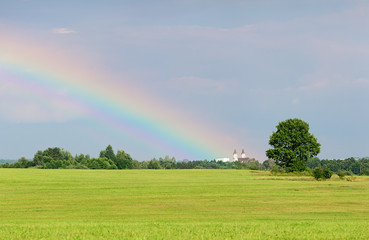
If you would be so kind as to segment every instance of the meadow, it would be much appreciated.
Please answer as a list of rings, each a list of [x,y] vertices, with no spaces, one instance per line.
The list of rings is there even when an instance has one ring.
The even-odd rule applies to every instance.
[[[326,181],[315,181],[309,177],[287,176],[273,176],[267,172],[243,170],[98,170],[0,169],[0,239],[369,239],[369,178],[359,176],[353,181],[340,180],[336,177]]]

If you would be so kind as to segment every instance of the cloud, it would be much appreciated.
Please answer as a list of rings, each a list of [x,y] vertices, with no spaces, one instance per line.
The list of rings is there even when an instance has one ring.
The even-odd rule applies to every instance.
[[[322,78],[320,79],[315,75],[312,76],[307,76],[303,77],[305,83],[302,86],[298,87],[298,90],[303,91],[314,91],[322,89],[324,89],[331,86],[332,84],[330,80]]]
[[[299,104],[300,101],[299,98],[295,98],[293,99],[292,100],[292,104],[295,105]]]
[[[55,28],[51,31],[56,34],[67,34],[78,33],[75,31],[70,29],[64,28]]]
[[[255,31],[255,26],[251,24],[236,28],[223,28],[199,26],[194,25],[184,26],[180,25],[176,26],[155,26],[133,27],[123,27],[118,29],[110,36],[106,35],[106,37],[113,38],[120,42],[137,47],[157,47],[167,49],[185,49],[212,56],[222,54],[229,55],[236,50],[238,46],[253,42],[254,40],[253,32]]]
[[[204,78],[193,76],[184,76],[182,77],[174,78],[170,79],[170,85],[173,87],[187,91],[189,91],[202,94],[211,94],[223,92],[225,91],[225,86],[223,82],[219,82],[208,78]]]
[[[33,86],[24,86],[24,84],[16,83],[18,81],[4,74],[3,75],[0,68],[0,77],[3,76],[3,81],[0,85],[0,119],[7,120],[13,122],[63,122],[81,117],[87,115],[86,108],[81,104],[75,101],[70,100],[66,95],[61,92],[54,92]]]
[[[320,73],[317,73],[304,76],[300,79],[301,86],[294,88],[289,88],[286,90],[292,91],[296,91],[308,92],[324,90],[325,91],[329,90],[330,91],[340,89],[362,89],[369,86],[369,78],[361,77],[357,78],[353,77],[348,74]]]
[[[369,84],[369,79],[368,78],[364,78],[363,77],[356,79],[356,83],[365,85]]]

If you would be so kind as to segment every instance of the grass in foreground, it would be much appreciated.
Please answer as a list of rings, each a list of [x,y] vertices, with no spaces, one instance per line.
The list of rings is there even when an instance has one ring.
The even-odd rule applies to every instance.
[[[307,177],[271,176],[264,172],[253,172],[242,170],[137,170],[115,171],[93,170],[49,170],[27,169],[0,169],[0,239],[369,239],[369,178],[361,178],[354,182],[334,180],[330,181],[312,181]]]

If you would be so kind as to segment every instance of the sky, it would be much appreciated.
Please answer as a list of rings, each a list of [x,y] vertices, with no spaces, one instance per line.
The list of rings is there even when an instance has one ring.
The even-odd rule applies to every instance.
[[[309,123],[311,132],[322,145],[319,158],[337,159],[368,156],[369,80],[369,2],[357,0],[296,1],[282,0],[255,0],[203,1],[199,0],[157,1],[94,1],[0,0],[0,159],[17,159],[23,156],[31,159],[36,152],[51,147],[62,147],[74,154],[87,153],[94,157],[110,143],[115,150],[122,149],[138,160],[149,160],[155,157],[173,156],[177,159],[213,159],[219,157],[231,157],[235,148],[239,154],[244,147],[247,156],[262,161],[266,160],[265,151],[270,148],[268,141],[278,123],[289,118],[299,118]]]

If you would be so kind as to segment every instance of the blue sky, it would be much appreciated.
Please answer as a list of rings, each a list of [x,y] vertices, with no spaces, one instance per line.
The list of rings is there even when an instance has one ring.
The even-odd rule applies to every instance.
[[[310,124],[311,131],[322,145],[320,158],[368,157],[369,133],[368,117],[369,63],[369,4],[365,1],[240,1],[70,1],[29,1],[2,0],[0,4],[0,39],[7,34],[23,36],[30,40],[30,48],[34,42],[78,55],[88,56],[88,59],[104,71],[115,76],[124,76],[125,81],[153,95],[185,115],[196,116],[197,123],[214,129],[227,139],[232,139],[224,143],[229,152],[223,151],[223,157],[230,157],[235,147],[240,152],[243,147],[248,155],[262,161],[266,159],[265,152],[269,147],[267,141],[278,123],[288,118],[301,118]],[[95,155],[108,144],[112,144],[115,149],[122,148],[141,161],[173,153],[169,152],[157,152],[138,147],[107,133],[92,138],[88,130],[83,130],[87,120],[67,111],[60,110],[59,114],[68,115],[61,121],[47,115],[40,121],[26,117],[10,118],[22,102],[15,102],[16,91],[11,95],[0,77],[0,128],[2,135],[0,142],[0,158],[16,159],[22,156],[31,158],[37,150],[51,146],[60,146],[74,153],[88,153]],[[25,96],[22,101],[33,101]],[[106,84],[115,85],[107,79]],[[180,159],[186,156],[174,156]]]

